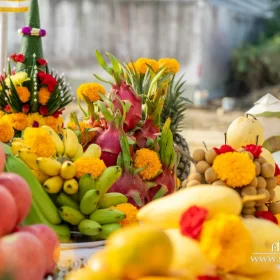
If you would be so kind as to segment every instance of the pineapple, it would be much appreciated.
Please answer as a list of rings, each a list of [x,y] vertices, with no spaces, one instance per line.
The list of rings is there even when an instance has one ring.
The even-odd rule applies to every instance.
[[[171,119],[171,130],[173,134],[174,142],[179,148],[181,150],[181,154],[180,161],[177,168],[177,176],[180,180],[182,182],[187,178],[190,172],[191,164],[191,158],[188,144],[184,138],[179,132],[181,131],[186,109],[186,104],[191,103],[191,101],[186,98],[182,97],[184,91],[183,87],[185,82],[182,80],[183,76],[177,81],[174,80],[175,76],[173,76],[172,80],[169,84],[167,96],[165,101],[163,110],[161,116],[162,123],[164,123],[169,116]]]

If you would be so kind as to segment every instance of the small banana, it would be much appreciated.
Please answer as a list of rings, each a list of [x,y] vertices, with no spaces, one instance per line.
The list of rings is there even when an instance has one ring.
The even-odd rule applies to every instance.
[[[101,232],[97,235],[93,236],[92,240],[104,240],[108,239],[108,238],[112,233],[121,228],[121,225],[118,223],[112,223],[110,224],[102,225],[101,228],[102,228]]]
[[[102,230],[101,225],[94,221],[88,219],[84,219],[79,223],[78,228],[80,232],[81,233],[88,236],[93,236],[99,234]]]
[[[75,161],[83,155],[83,147],[80,143],[79,145],[76,153],[71,159],[73,162]]]
[[[51,127],[44,125],[40,127],[45,130],[51,137],[54,143],[55,143],[57,156],[62,156],[64,152],[64,146],[63,142],[59,136]]]
[[[63,188],[64,192],[68,194],[74,194],[78,192],[79,187],[78,182],[74,179],[71,179],[64,181]]]
[[[100,158],[102,151],[100,147],[96,144],[90,144],[85,152],[84,151],[83,157],[89,157],[96,158]]]
[[[43,184],[46,180],[50,178],[50,177],[41,171],[39,170],[31,170],[34,175],[41,184]]]
[[[27,148],[26,144],[24,142],[14,141],[11,144],[11,150],[13,154],[14,155],[18,155],[19,150],[24,149],[22,148]]]
[[[65,153],[68,158],[73,158],[76,154],[77,151],[79,147],[79,142],[78,138],[74,132],[74,131],[68,128],[64,129],[64,135],[63,142],[64,140]]]
[[[27,148],[23,148],[18,151],[18,157],[31,169],[37,170],[38,168],[36,162],[39,156],[35,153],[31,151],[31,150]]]
[[[93,176],[90,174],[84,174],[79,180],[79,200],[81,201],[85,193],[90,190],[94,189],[94,184],[95,182]]]
[[[80,203],[80,209],[83,214],[88,215],[92,213],[93,213],[97,206],[100,196],[99,191],[98,191],[94,189],[87,191],[84,195]]]
[[[126,217],[124,213],[116,209],[112,209],[109,208],[105,209],[99,209],[94,212],[90,215],[90,219],[99,223],[102,225],[107,224],[113,223],[117,223],[125,219],[125,217]]]
[[[79,211],[75,209],[68,206],[63,206],[59,208],[58,211],[59,214],[62,219],[72,225],[78,225],[81,221],[85,219],[85,216]]]
[[[123,203],[127,203],[128,200],[127,197],[120,193],[116,193],[112,192],[114,193],[105,193],[103,197],[100,200],[98,204],[98,207],[103,209],[105,208],[109,208],[109,207],[118,205]]]
[[[61,163],[58,161],[57,160],[45,157],[39,157],[36,162],[39,169],[40,170],[46,174],[46,175],[51,176],[56,176],[60,174],[61,167]]]
[[[74,178],[76,174],[76,168],[73,162],[69,161],[64,161],[62,164],[60,172],[60,176],[64,179],[66,180]]]
[[[53,194],[57,193],[62,189],[63,183],[63,179],[59,176],[54,176],[44,182],[43,187],[46,191],[48,193]]]
[[[57,204],[61,207],[64,206],[68,206],[74,209],[79,210],[80,210],[79,204],[75,201],[69,196],[63,193],[60,193],[56,199]]]
[[[106,168],[103,173],[99,176],[95,182],[95,189],[99,190],[100,192],[100,197],[104,197],[103,196],[117,180],[121,177],[122,173],[122,171],[121,167],[117,166],[112,166],[107,168]]]

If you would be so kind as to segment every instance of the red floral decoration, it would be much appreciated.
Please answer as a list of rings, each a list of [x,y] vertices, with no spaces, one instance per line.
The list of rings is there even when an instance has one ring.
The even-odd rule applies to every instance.
[[[11,113],[11,108],[9,104],[7,104],[4,109],[5,112],[10,113]]]
[[[275,171],[274,176],[279,176],[280,174],[280,169],[278,165],[276,163],[275,165]]]
[[[64,107],[63,109],[55,111],[52,116],[55,118],[57,118],[61,115],[62,115],[64,110],[66,109]]]
[[[216,276],[198,276],[197,279],[200,280],[221,280],[220,277]]]
[[[197,240],[202,230],[202,228],[203,224],[206,219],[208,212],[208,210],[204,208],[196,206],[193,206],[189,208],[182,214],[180,221],[180,225],[181,233],[182,235],[190,237]]]
[[[39,78],[42,85],[46,85],[49,91],[52,92],[53,92],[56,86],[57,86],[57,82],[55,78],[50,75],[43,72],[39,72],[38,74],[38,78]]]
[[[25,58],[26,57],[22,54],[17,54],[15,53],[11,55],[10,58],[12,60],[16,62],[22,62],[20,63],[24,62]]]
[[[215,151],[217,155],[218,155],[230,152],[235,152],[235,151],[231,146],[227,145],[223,145],[219,148],[214,148]]]
[[[43,66],[47,65],[47,61],[46,60],[42,58],[38,58],[37,61],[38,64]]]
[[[23,104],[22,111],[24,113],[28,113],[30,108],[29,104],[25,104],[24,106]]]
[[[268,220],[278,225],[278,221],[277,219],[271,212],[267,211],[257,211],[255,214],[256,217],[262,219]]]
[[[251,153],[252,153],[255,158],[259,158],[260,154],[261,156],[262,150],[262,146],[254,145],[255,144],[251,144],[249,145],[244,146],[241,148],[243,148],[247,151]]]
[[[46,106],[41,106],[39,109],[39,113],[42,115],[47,115],[48,113],[48,107]]]

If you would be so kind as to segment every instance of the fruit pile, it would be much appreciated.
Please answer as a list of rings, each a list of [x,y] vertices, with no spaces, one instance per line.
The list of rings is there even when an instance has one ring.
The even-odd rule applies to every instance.
[[[280,228],[270,221],[262,219],[245,219],[240,216],[242,209],[242,198],[231,188],[227,188],[223,186],[200,185],[185,189],[150,203],[139,210],[138,215],[141,225],[122,229],[112,234],[107,241],[106,248],[97,253],[90,258],[86,267],[73,272],[68,276],[67,280],[101,279],[112,280],[145,280],[150,279],[175,280],[279,280],[280,272],[277,266],[277,262],[269,261],[258,261],[259,258],[270,258],[279,241]]]
[[[0,262],[0,279],[24,280],[37,279],[43,279],[45,275],[52,274],[59,256],[59,241],[55,232],[47,226],[41,224],[30,226],[21,226],[30,211],[32,200],[32,194],[26,181],[21,177],[16,174],[7,172],[2,174],[5,164],[5,154],[2,145],[0,147],[0,168],[1,172],[0,177]]]

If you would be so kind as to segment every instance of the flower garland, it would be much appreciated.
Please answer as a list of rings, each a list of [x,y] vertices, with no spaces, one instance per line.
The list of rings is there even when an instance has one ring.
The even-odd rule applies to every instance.
[[[33,36],[42,37],[46,36],[46,31],[45,29],[37,28],[32,28],[28,26],[26,26],[18,30],[18,32],[20,35]]]

